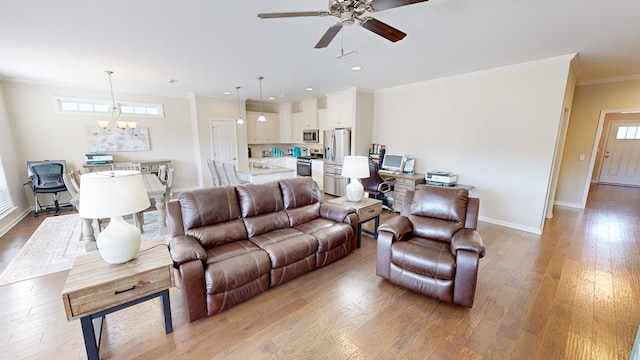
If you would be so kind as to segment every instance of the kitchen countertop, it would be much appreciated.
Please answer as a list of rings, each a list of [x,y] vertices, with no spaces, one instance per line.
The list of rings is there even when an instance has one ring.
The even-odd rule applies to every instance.
[[[278,173],[289,172],[295,172],[296,170],[291,169],[287,168],[269,165],[268,167],[263,168],[259,167],[255,167],[251,168],[247,171],[239,171],[239,173],[241,172],[245,173],[249,175],[265,175]]]

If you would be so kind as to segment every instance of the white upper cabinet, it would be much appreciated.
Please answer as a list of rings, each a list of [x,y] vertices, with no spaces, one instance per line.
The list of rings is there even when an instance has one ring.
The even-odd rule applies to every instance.
[[[318,127],[317,98],[302,100],[301,103],[302,123],[302,127],[304,130],[313,129],[318,129]]]
[[[267,118],[267,122],[257,122],[257,119],[260,114],[259,112],[247,111],[246,114],[247,119],[246,123],[247,133],[247,142],[250,144],[262,144],[275,143],[279,142],[280,135],[280,131],[279,122],[280,124],[279,114],[275,113],[263,113]]]
[[[280,134],[279,139],[281,143],[292,143],[292,103],[283,103],[279,105],[279,130]]]
[[[355,95],[353,91],[345,91],[340,93],[328,94],[327,97],[327,128],[339,128],[352,127],[355,115]]]

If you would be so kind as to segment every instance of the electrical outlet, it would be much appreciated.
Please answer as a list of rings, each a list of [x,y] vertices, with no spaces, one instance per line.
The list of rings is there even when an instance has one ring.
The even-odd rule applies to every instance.
[[[586,160],[585,159],[585,155],[584,154],[580,154],[579,156],[579,160],[582,161]]]

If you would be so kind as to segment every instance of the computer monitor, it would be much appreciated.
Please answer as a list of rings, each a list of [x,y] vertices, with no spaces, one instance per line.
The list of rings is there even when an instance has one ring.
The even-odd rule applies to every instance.
[[[398,172],[402,172],[403,168],[406,158],[404,155],[394,154],[385,154],[381,167],[382,169],[390,171]]]
[[[63,173],[66,173],[66,161],[64,160],[44,160],[40,161],[27,161],[27,174],[30,179],[33,175],[32,167],[35,165],[45,164],[52,163],[58,163],[62,165]]]

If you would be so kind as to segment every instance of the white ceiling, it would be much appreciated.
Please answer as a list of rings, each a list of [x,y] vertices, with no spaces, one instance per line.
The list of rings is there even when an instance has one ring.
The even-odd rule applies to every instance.
[[[241,98],[259,99],[258,76],[263,76],[263,97],[275,96],[279,102],[296,101],[355,86],[373,90],[574,53],[579,53],[580,81],[640,75],[640,0],[435,0],[378,12],[374,17],[407,33],[405,40],[393,43],[358,26],[344,28],[344,51],[355,50],[360,54],[343,60],[336,58],[341,48],[340,33],[326,49],[314,49],[315,44],[337,18],[331,17],[311,17],[262,20],[255,15],[261,12],[317,11],[327,9],[328,0],[173,0],[58,0],[2,0],[0,7],[0,77],[8,80],[29,81],[108,90],[107,68],[113,70],[113,91],[178,96],[191,94],[224,98],[223,92],[231,91],[230,98],[235,99],[234,85],[241,86]],[[353,72],[351,66],[362,65],[363,71]],[[169,84],[170,79],[178,80],[177,84]]]

